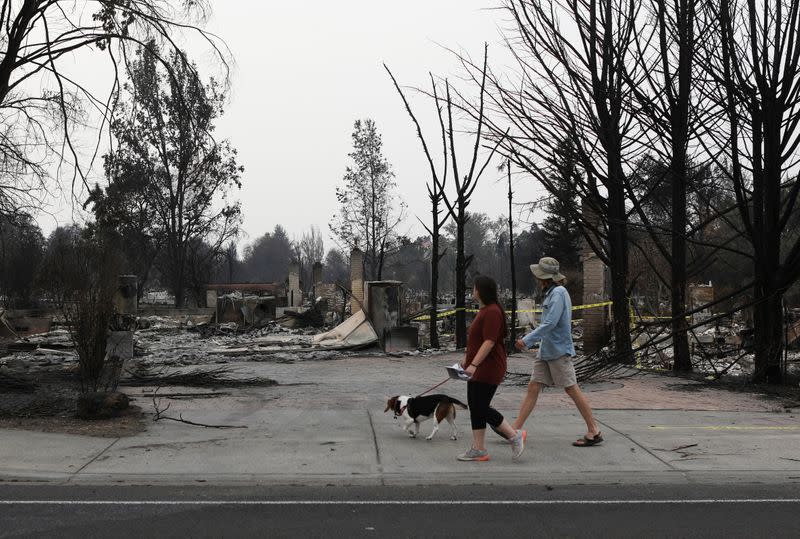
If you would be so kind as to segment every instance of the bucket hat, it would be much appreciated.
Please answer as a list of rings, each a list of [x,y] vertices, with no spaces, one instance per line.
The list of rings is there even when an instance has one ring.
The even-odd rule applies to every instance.
[[[534,276],[539,279],[558,281],[562,280],[566,277],[560,273],[559,274],[560,266],[558,261],[551,257],[542,257],[539,261],[539,263],[530,265],[530,268]]]

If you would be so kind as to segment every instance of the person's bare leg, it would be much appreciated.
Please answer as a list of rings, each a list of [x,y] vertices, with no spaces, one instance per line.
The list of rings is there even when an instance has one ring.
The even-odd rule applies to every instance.
[[[495,429],[498,431],[507,439],[511,439],[517,435],[517,429],[513,428],[511,424],[509,424],[507,420],[503,419],[503,422]]]
[[[576,383],[575,385],[565,388],[565,392],[570,396],[579,411],[585,422],[587,427],[587,437],[592,438],[599,432],[599,428],[593,417],[592,411],[589,403],[585,396]]]
[[[520,409],[515,419],[511,425],[514,430],[520,429],[524,424],[532,412],[537,402],[539,394],[541,390],[542,384],[538,382],[532,381],[528,385],[528,390],[520,406]]]
[[[485,442],[485,436],[486,428],[482,429],[475,429],[471,432],[473,432],[473,438],[474,442],[473,444],[474,448],[482,451],[486,451]]]

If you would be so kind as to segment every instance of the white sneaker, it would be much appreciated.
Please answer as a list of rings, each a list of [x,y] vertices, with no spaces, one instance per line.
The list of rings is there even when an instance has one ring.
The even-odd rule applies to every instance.
[[[516,436],[510,440],[512,448],[512,459],[517,461],[524,451],[527,434],[527,431],[519,429],[517,432]]]

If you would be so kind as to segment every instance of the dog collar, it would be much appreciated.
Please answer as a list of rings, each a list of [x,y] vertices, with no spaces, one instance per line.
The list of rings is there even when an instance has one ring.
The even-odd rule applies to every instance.
[[[394,412],[394,417],[396,418],[403,415],[408,406],[407,403],[406,405],[401,407],[397,406],[395,407]]]

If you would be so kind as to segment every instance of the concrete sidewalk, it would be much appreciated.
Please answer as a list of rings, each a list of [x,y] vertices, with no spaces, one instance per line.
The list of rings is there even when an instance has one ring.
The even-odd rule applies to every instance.
[[[183,424],[155,423],[147,432],[132,437],[115,439],[10,430],[0,430],[0,481],[50,481],[58,483],[132,483],[195,484],[200,481],[227,484],[483,484],[574,484],[645,483],[662,484],[720,482],[800,483],[800,422],[786,413],[597,410],[607,442],[595,448],[573,448],[570,443],[581,431],[581,419],[569,411],[555,410],[539,414],[529,422],[529,445],[520,462],[512,462],[509,447],[490,435],[490,463],[460,463],[454,457],[470,444],[467,414],[459,415],[460,440],[450,441],[448,426],[441,429],[434,440],[410,439],[390,415],[370,410],[255,410],[245,418],[254,427],[238,430],[201,429]],[[235,419],[222,410],[209,422],[229,422]],[[431,422],[422,425],[421,434],[429,434]]]
[[[383,484],[576,484],[726,482],[800,483],[800,422],[797,408],[787,409],[778,402],[754,395],[707,388],[701,384],[675,378],[647,375],[584,386],[607,441],[599,447],[575,448],[570,445],[586,429],[571,402],[561,391],[545,391],[528,425],[528,447],[520,462],[511,462],[510,448],[489,432],[490,463],[459,463],[455,457],[470,445],[469,413],[458,411],[459,441],[449,441],[450,428],[444,424],[433,441],[425,441],[433,423],[422,424],[419,439],[410,439],[390,413],[383,412],[388,395],[416,394],[440,381],[458,353],[431,357],[354,357],[336,361],[266,362],[236,362],[239,372],[276,379],[279,386],[227,390],[208,398],[172,400],[169,415],[206,423],[248,426],[244,429],[218,430],[165,421],[151,422],[152,396],[145,388],[128,388],[128,392],[148,415],[146,430],[130,437],[112,438],[0,429],[0,481],[49,481],[61,483],[135,483],[194,484],[198,482],[266,484],[378,485]],[[493,402],[506,416],[513,417],[525,391],[526,379],[518,377],[501,386]],[[521,354],[509,357],[509,372],[530,372],[529,358]],[[436,390],[466,400],[466,384],[453,381]]]

